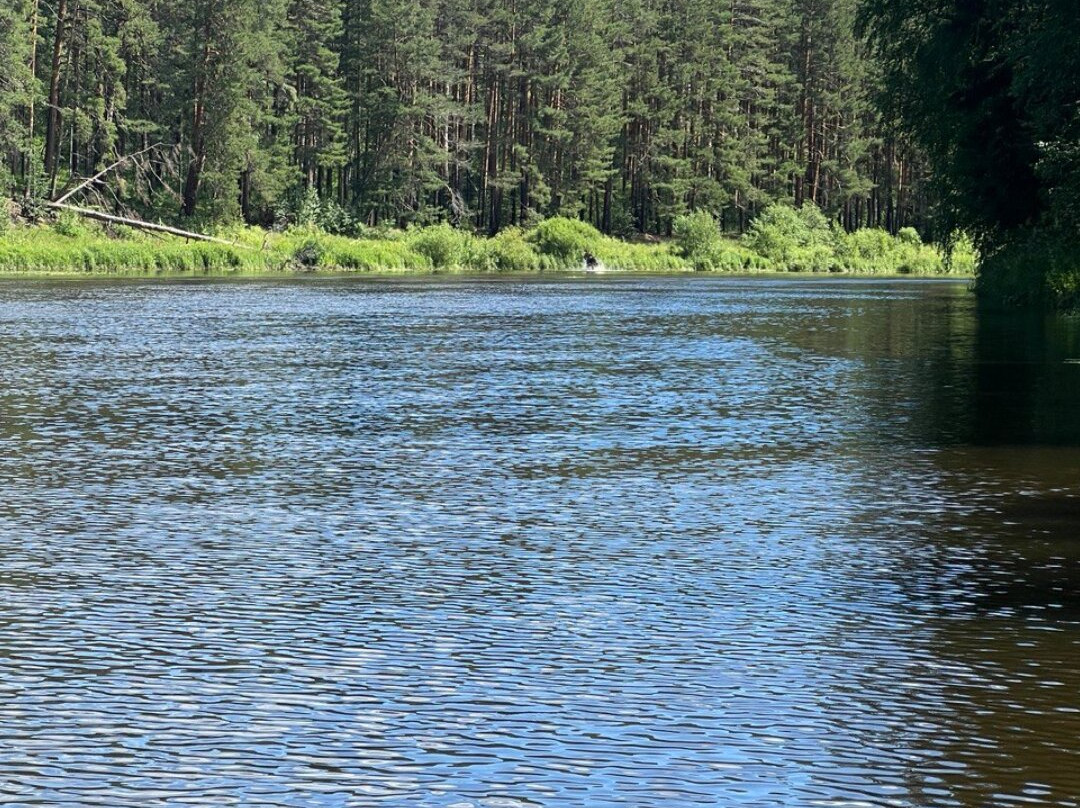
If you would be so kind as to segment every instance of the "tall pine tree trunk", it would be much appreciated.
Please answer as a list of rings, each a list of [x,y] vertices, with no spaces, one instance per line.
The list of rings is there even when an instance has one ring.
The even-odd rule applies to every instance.
[[[45,171],[49,178],[50,196],[55,196],[57,165],[59,146],[59,132],[61,124],[60,103],[61,68],[68,6],[68,0],[58,0],[54,43],[50,76],[50,86],[48,100],[45,158]]]
[[[201,60],[196,79],[192,117],[192,156],[188,166],[183,192],[182,213],[185,217],[192,217],[197,210],[199,188],[206,161],[206,139],[205,135],[206,115],[207,72],[211,55],[209,40],[210,15],[208,13],[204,35],[204,43]]]
[[[28,99],[28,110],[27,139],[22,162],[23,178],[25,182],[24,197],[28,199],[30,197],[34,171],[34,139],[36,107],[37,101],[36,94],[31,90]],[[31,31],[29,69],[31,83],[36,78],[37,64],[37,51],[39,16],[40,0],[34,0],[31,13]]]

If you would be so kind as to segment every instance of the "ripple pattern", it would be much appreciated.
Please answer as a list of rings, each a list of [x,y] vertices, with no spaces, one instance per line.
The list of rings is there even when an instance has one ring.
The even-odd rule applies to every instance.
[[[0,804],[64,806],[368,806],[510,808],[529,806],[1077,806],[1080,802],[1079,451],[1069,447],[981,448],[963,430],[979,384],[975,316],[964,288],[951,284],[638,279],[528,282],[442,281],[0,283]]]

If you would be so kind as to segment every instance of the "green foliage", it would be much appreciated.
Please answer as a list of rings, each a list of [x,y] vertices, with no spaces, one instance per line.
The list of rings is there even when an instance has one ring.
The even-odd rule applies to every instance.
[[[808,202],[798,209],[779,204],[770,207],[754,220],[743,240],[744,245],[774,266],[792,271],[826,272],[840,269],[835,250],[834,230],[817,207]]]
[[[722,235],[715,218],[709,212],[700,211],[677,217],[673,227],[675,238],[680,253],[697,271],[742,272],[763,269],[767,263],[760,255]]]
[[[408,245],[414,252],[427,258],[435,269],[448,269],[461,268],[467,264],[467,259],[471,254],[475,255],[475,250],[470,249],[471,236],[444,223],[432,226],[412,229],[408,235]]]
[[[91,227],[81,218],[78,215],[68,211],[62,211],[52,226],[54,231],[59,235],[74,238],[90,235],[93,232]]]
[[[22,152],[25,148],[27,136],[25,128],[21,131],[17,125],[23,111],[31,101],[34,88],[28,67],[29,42],[29,3],[25,0],[5,0],[0,6],[0,63],[2,70],[0,81],[0,155]],[[5,187],[10,187],[11,176],[5,168],[0,168],[0,198],[5,194]]]
[[[357,236],[362,234],[364,229],[351,214],[334,200],[321,198],[316,189],[310,188],[305,191],[296,189],[285,196],[277,208],[275,216],[275,226],[282,228],[292,227],[313,228],[332,234]]]
[[[685,271],[689,268],[687,262],[680,256],[673,252],[668,244],[647,244],[631,243],[602,236],[593,246],[593,254],[608,269],[639,272],[672,272]]]
[[[922,244],[922,240],[917,231],[913,228],[909,227],[905,227],[900,229],[897,234],[897,239],[902,243],[909,245],[916,246]]]
[[[148,235],[129,228],[100,226],[66,215],[48,227],[17,227],[0,233],[0,272],[105,273],[135,274],[294,271],[359,272],[537,272],[581,269],[581,254],[587,249],[607,270],[646,272],[844,271],[860,273],[927,274],[946,271],[940,251],[910,238],[893,238],[883,231],[867,230],[849,234],[827,228],[834,242],[799,241],[784,261],[752,251],[748,245],[722,235],[697,214],[679,226],[683,241],[639,243],[605,237],[586,224],[564,219],[551,224],[542,223],[529,232],[512,227],[490,238],[481,238],[445,224],[399,231],[388,230],[359,239],[332,234],[314,227],[294,227],[283,232],[236,226],[218,229],[216,235],[236,246],[191,242]],[[771,217],[754,232],[770,245],[780,239],[770,228],[789,228],[781,232],[790,242],[792,223],[815,232],[821,228],[817,217],[787,212]],[[1066,289],[1068,272],[1058,274],[1057,287]],[[971,247],[960,238],[955,254]],[[950,271],[961,269],[955,261]]]
[[[151,275],[167,273],[196,274],[239,272],[262,272],[270,268],[270,257],[257,251],[202,242],[186,243],[180,240],[142,238],[121,240],[109,238],[101,231],[85,228],[64,236],[53,228],[17,228],[0,237],[0,272],[11,273],[97,274],[101,273]]]
[[[984,256],[979,269],[976,286],[983,297],[994,304],[1009,306],[1047,305],[1064,308],[1080,308],[1080,258],[1074,238],[1058,230],[1031,230],[1016,233],[1006,240],[999,241],[990,253]]]
[[[561,217],[554,217],[540,223],[529,234],[528,239],[536,248],[540,254],[550,258],[560,267],[569,267],[581,264],[586,253],[597,254],[602,237],[599,231],[591,225],[580,220]]]
[[[1059,0],[1009,0],[974,4],[958,0],[931,0],[916,4],[900,0],[861,0],[861,26],[869,36],[884,75],[884,100],[926,153],[937,180],[946,221],[972,235],[984,256],[978,288],[998,301],[1063,303],[1076,299],[1071,288],[1074,271],[1069,249],[1080,229],[1080,42],[1080,15],[1073,4]],[[963,265],[974,253],[965,249],[953,257],[953,265]]]
[[[979,259],[979,254],[972,238],[964,233],[957,233],[948,244],[947,260],[949,271],[959,274],[974,275],[978,269]]]
[[[539,256],[532,246],[527,240],[523,231],[518,228],[509,228],[499,233],[487,242],[490,253],[492,265],[495,270],[502,272],[526,272],[533,271],[539,268]]]
[[[696,256],[710,253],[722,238],[715,217],[706,211],[698,211],[676,217],[673,224],[673,233],[677,244],[683,256],[692,262]]]
[[[326,252],[322,244],[316,239],[307,239],[293,254],[293,260],[295,264],[303,268],[312,269],[317,267],[321,264]]]
[[[38,182],[46,149],[57,168],[38,191],[92,174],[144,146],[160,141],[161,149],[118,167],[83,199],[163,221],[181,217],[192,227],[238,222],[356,236],[371,228],[409,228],[448,222],[466,232],[496,233],[511,226],[531,231],[544,218],[579,220],[606,234],[667,236],[687,211],[710,210],[726,233],[739,232],[772,203],[813,201],[844,227],[916,225],[929,232],[925,160],[867,103],[880,82],[876,65],[866,59],[852,30],[853,0],[747,0],[723,5],[705,0],[525,0],[512,4],[453,0],[199,0],[169,4],[147,0],[68,0],[66,4],[8,0],[0,6],[0,146],[0,192],[15,195]],[[545,266],[572,266],[595,233],[561,233],[557,223],[531,241]],[[491,245],[467,241],[462,254],[430,260],[470,269],[523,265],[528,257],[518,243],[515,257],[493,258]],[[1038,175],[1058,178],[1074,171],[1076,132],[1055,139],[1039,157]],[[703,268],[745,264],[749,256],[720,241],[684,252]],[[29,73],[30,8],[40,9],[36,77]],[[817,268],[821,251],[807,247],[792,259]],[[1060,210],[1078,208],[1080,196],[1063,195]],[[428,258],[438,244],[421,244]],[[63,57],[52,67],[53,45]]]

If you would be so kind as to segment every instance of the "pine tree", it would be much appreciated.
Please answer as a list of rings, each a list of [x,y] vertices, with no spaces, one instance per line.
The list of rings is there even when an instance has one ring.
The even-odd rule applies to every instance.
[[[257,181],[272,185],[276,170],[273,143],[274,101],[284,81],[285,67],[278,32],[285,26],[284,0],[194,0],[190,3],[170,7],[164,16],[168,51],[174,67],[170,105],[175,114],[173,135],[184,148],[185,163],[181,212],[193,217],[204,200],[215,214],[228,215],[249,204]]]
[[[346,161],[345,134],[344,124],[347,113],[347,98],[340,72],[340,56],[336,49],[343,35],[342,10],[340,6],[320,0],[291,0],[288,10],[289,56],[290,61],[287,112],[293,132],[294,159],[300,171],[306,188],[314,188],[329,195],[333,194],[334,177]]]
[[[34,103],[34,92],[30,70],[31,56],[32,3],[15,0],[0,8],[0,63],[6,67],[0,78],[0,153],[3,157],[3,167],[0,171],[0,187],[7,187],[12,194],[15,190],[12,180],[22,171],[32,148],[30,131],[30,112]],[[1,209],[0,215],[6,215]]]

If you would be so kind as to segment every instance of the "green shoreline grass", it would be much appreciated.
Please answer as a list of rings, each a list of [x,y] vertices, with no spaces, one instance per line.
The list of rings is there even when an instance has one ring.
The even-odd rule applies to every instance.
[[[848,234],[814,220],[809,230],[796,218],[805,212],[788,210],[764,221],[740,240],[723,237],[706,213],[679,218],[672,241],[632,242],[605,236],[581,221],[559,218],[547,220],[528,230],[510,228],[488,239],[443,225],[400,231],[378,231],[355,238],[329,234],[310,227],[278,232],[242,227],[225,228],[213,234],[233,246],[142,233],[128,228],[104,228],[65,216],[51,225],[15,226],[0,231],[0,275],[64,277],[246,276],[312,274],[517,274],[581,272],[585,253],[595,256],[607,269],[643,274],[719,273],[732,274],[816,274],[874,276],[969,276],[974,270],[974,255],[949,262],[937,247],[926,245],[910,234],[893,237],[882,231],[866,230]]]

